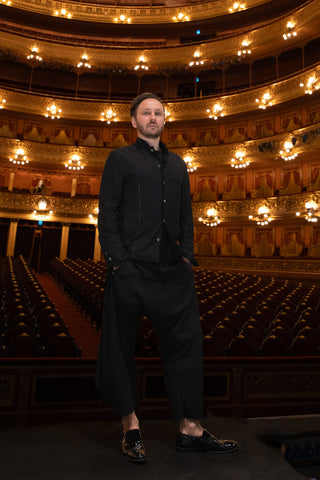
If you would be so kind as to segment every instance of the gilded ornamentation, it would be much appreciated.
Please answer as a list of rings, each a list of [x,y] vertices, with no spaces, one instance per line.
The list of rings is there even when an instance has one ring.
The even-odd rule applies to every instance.
[[[11,378],[6,376],[2,376],[1,378],[0,376],[0,405],[5,406],[3,405],[7,405],[11,403],[12,391],[12,380]]]
[[[114,23],[114,18],[123,14],[131,18],[131,23],[171,23],[173,16],[178,15],[182,7],[169,7],[165,6],[161,8],[157,7],[133,6],[124,7],[110,6],[105,7],[101,5],[97,6],[90,3],[81,3],[73,2],[68,4],[68,10],[70,10],[73,19],[95,22]],[[194,5],[185,5],[183,8],[184,13],[188,15],[192,20],[198,20],[204,18],[219,16],[228,12],[228,8],[231,3],[227,0],[215,0],[217,1],[205,2]],[[15,0],[15,7],[22,10],[26,10],[48,15],[52,15],[55,10],[60,10],[63,6],[61,2],[52,0],[45,0],[40,3],[35,0],[32,0],[26,3],[22,0]],[[246,9],[257,6],[266,2],[262,0],[246,0]]]
[[[101,110],[106,101],[95,101],[60,98],[59,105],[63,112],[63,119],[76,119],[90,121],[96,121],[100,120]],[[12,110],[17,112],[39,115],[43,116],[48,105],[48,98],[40,95],[19,92],[2,88],[2,92],[5,92],[8,107]],[[205,98],[180,102],[169,102],[170,108],[170,112],[175,121],[184,121],[208,118],[207,110],[212,108],[215,101],[214,97],[205,97]],[[225,96],[226,116],[243,112],[255,111],[257,109],[255,99],[263,94],[265,87],[258,87],[233,95]],[[278,104],[301,97],[301,93],[299,85],[301,80],[308,73],[306,72],[278,82],[273,85],[272,90],[274,92],[275,104]],[[129,121],[129,103],[121,102],[113,102],[115,108],[117,112],[117,117],[119,121]],[[320,76],[320,66],[307,71],[318,71]]]
[[[246,374],[246,393],[247,398],[253,397],[257,398],[259,396],[265,396],[272,397],[285,396],[294,394],[296,396],[305,396],[308,394],[318,394],[320,390],[320,375],[315,373],[313,375],[301,373],[295,371],[294,375],[288,373],[276,374],[272,373],[263,375],[259,374]]]
[[[109,66],[126,68],[130,65],[134,66],[141,53],[141,44],[135,48],[116,48],[108,44],[112,39],[96,39],[98,49],[90,46],[92,63],[95,68],[105,68]],[[144,49],[148,60],[149,72],[156,72],[160,69],[174,68],[188,65],[188,59],[193,58],[194,46],[189,46],[177,44],[162,49],[154,48],[154,44],[149,46],[146,40]],[[83,48],[76,45],[72,34],[63,33],[63,41],[56,33],[56,41],[64,44],[62,48],[56,48],[56,45],[43,39],[39,30],[35,30],[33,35],[37,40],[38,47],[45,61],[52,62],[59,62],[65,65],[75,66],[75,58],[79,58],[83,53]],[[241,33],[202,44],[201,49],[202,58],[206,60],[202,68],[207,69],[207,61],[219,61],[236,55],[242,40],[248,40],[246,34]],[[287,18],[281,18],[250,32],[250,42],[255,46],[252,50],[252,58],[256,54],[261,56],[270,54],[270,47],[277,39],[281,40],[281,34],[286,28]],[[139,23],[150,23],[153,19],[156,23],[171,22],[172,15],[177,13],[178,8],[167,8],[155,9],[158,14],[153,9],[140,7],[139,9],[129,8],[128,15],[134,20],[134,12],[139,18]],[[301,45],[302,37],[302,32],[307,31],[309,26],[314,20],[314,12],[320,9],[320,0],[313,0],[295,13],[295,18],[301,32],[298,37]],[[10,44],[10,50],[20,57],[25,57],[26,46],[25,37],[6,32],[2,32],[0,40],[0,48],[7,51]],[[77,9],[73,3],[73,8],[81,20],[101,21],[106,22],[108,18],[108,9],[100,9],[98,15],[94,14],[95,6],[82,4]],[[227,4],[227,0],[218,0],[218,1],[190,6],[190,17],[196,19],[191,11],[198,12],[198,16],[209,18],[219,14],[219,7],[222,3]],[[26,3],[21,0],[17,0],[16,8],[29,8],[40,13],[42,9],[50,9],[58,7],[58,2],[36,2],[36,0]],[[300,82],[304,83],[308,74],[306,72],[297,83],[297,89],[301,92]],[[110,21],[121,9],[110,8]],[[270,86],[270,92],[278,104],[277,90]],[[286,89],[282,94],[290,96],[290,90]],[[30,37],[30,26],[25,35]],[[265,88],[258,97],[262,96],[265,92]],[[264,3],[252,0],[255,4]],[[239,99],[235,98],[233,103],[237,103]],[[131,46],[135,43],[130,38]]]

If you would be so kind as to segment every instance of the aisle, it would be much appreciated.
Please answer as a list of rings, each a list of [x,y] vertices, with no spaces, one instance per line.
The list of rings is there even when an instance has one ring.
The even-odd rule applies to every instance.
[[[66,325],[67,325],[71,335],[75,338],[76,343],[82,348],[82,358],[87,358],[89,359],[96,358],[100,338],[95,328],[91,326],[89,321],[64,293],[62,289],[49,274],[43,273],[41,274],[36,274],[36,278],[51,300],[55,305],[57,309],[63,318]]]

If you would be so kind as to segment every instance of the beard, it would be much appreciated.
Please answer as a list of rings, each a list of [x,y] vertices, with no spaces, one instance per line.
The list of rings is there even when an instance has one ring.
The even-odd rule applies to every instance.
[[[153,123],[145,126],[138,123],[136,127],[138,132],[146,138],[153,139],[159,138],[161,136],[162,132],[164,129],[164,125],[159,126],[158,124]],[[152,126],[155,128],[150,128],[150,126]]]

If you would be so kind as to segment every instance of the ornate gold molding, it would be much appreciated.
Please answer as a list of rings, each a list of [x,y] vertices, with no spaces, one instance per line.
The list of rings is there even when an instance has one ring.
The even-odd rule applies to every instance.
[[[229,8],[231,4],[229,0],[219,0],[175,7],[162,6],[154,7],[149,7],[137,5],[119,6],[104,6],[103,3],[67,2],[48,0],[44,0],[40,2],[36,0],[31,0],[27,2],[23,0],[15,0],[14,5],[16,8],[46,15],[53,15],[54,11],[63,8],[67,9],[72,15],[73,19],[93,22],[114,23],[114,18],[123,14],[131,18],[131,23],[141,24],[164,23],[171,23],[174,16],[181,12],[190,17],[190,20],[200,20],[206,18],[217,17],[229,13]],[[246,10],[269,2],[271,0],[245,0]]]
[[[225,117],[245,112],[259,111],[255,98],[261,98],[267,91],[271,94],[274,106],[300,98],[305,94],[300,86],[300,82],[305,83],[311,74],[320,75],[320,64],[290,78],[267,85],[217,97],[207,97],[184,101],[169,101],[164,103],[171,114],[172,121],[183,121],[203,119],[208,119],[207,109],[211,111],[215,103],[219,101],[225,113]],[[103,105],[112,105],[119,121],[129,122],[129,103],[113,101],[96,101],[55,97],[62,111],[61,118],[94,121],[99,121]],[[34,93],[18,91],[9,88],[1,87],[0,94],[6,101],[6,108],[13,111],[44,116],[47,107],[52,101],[51,97]]]
[[[320,123],[312,126],[261,139],[218,145],[196,147],[170,148],[182,157],[191,152],[194,159],[194,165],[212,172],[222,169],[230,168],[230,174],[235,172],[230,165],[230,161],[241,144],[245,149],[247,158],[250,162],[251,167],[261,167],[267,164],[271,168],[291,164],[280,159],[279,152],[286,140],[295,136],[300,139],[305,134],[308,138],[307,144],[299,141],[295,149],[298,154],[304,154],[304,161],[309,157],[314,157],[315,153],[320,146]],[[84,171],[94,175],[101,174],[106,160],[113,147],[93,147],[66,145],[23,140],[23,147],[30,163],[24,169],[28,171],[35,171],[44,167],[49,171],[58,170],[61,175],[62,171],[67,175],[79,176],[79,174],[65,170],[64,164],[76,150],[86,167]],[[11,170],[17,167],[9,163],[8,157],[13,155],[20,142],[14,138],[0,137],[0,163],[1,167],[10,166]],[[259,148],[264,141],[272,143],[273,147],[270,151],[261,152]]]
[[[281,53],[285,48],[289,48],[289,44],[283,40],[282,35],[287,29],[287,22],[293,18],[297,26],[298,36],[290,40],[290,47],[297,45],[302,45],[312,38],[318,36],[320,25],[320,0],[313,0],[302,8],[289,15],[280,18],[245,33],[239,30],[235,30],[227,35],[196,45],[169,45],[165,48],[153,47],[131,47],[127,45],[114,45],[114,39],[105,37],[94,37],[89,39],[80,35],[76,37],[70,33],[63,34],[63,39],[58,33],[50,32],[50,40],[46,40],[44,31],[21,26],[19,33],[9,32],[9,28],[5,24],[0,39],[0,48],[6,51],[11,51],[21,59],[26,58],[30,48],[36,43],[40,53],[44,60],[48,62],[58,62],[65,65],[74,66],[78,63],[85,49],[89,55],[92,69],[101,68],[125,68],[133,70],[142,52],[149,66],[149,73],[155,73],[160,69],[175,69],[179,66],[186,66],[193,57],[195,50],[200,50],[201,58],[205,62],[201,69],[208,69],[210,63],[236,55],[244,40],[249,41],[251,52],[250,59]],[[209,12],[212,5],[212,11],[207,17],[213,17],[217,7],[221,2],[198,4],[189,7]],[[162,18],[151,14],[145,20],[147,24],[152,19],[158,24]],[[42,9],[43,4],[33,0],[28,6]],[[167,9],[161,7],[156,10],[162,12]],[[144,17],[139,12],[138,16],[141,21]],[[80,11],[84,6],[81,2],[79,5]],[[84,20],[91,18],[84,14]]]
[[[305,210],[305,203],[312,200],[318,204],[320,203],[320,191],[304,193],[297,195],[285,195],[281,196],[255,199],[235,200],[204,202],[193,202],[193,213],[195,222],[198,222],[199,217],[205,217],[208,210],[212,208],[216,210],[218,216],[221,221],[221,226],[224,222],[245,223],[253,225],[248,219],[249,215],[257,215],[259,207],[266,206],[269,211],[269,215],[275,220],[281,220],[282,223],[285,220],[297,221],[296,212]]]
[[[22,218],[26,218],[34,220],[36,219],[32,213],[34,210],[38,210],[38,203],[40,199],[46,199],[48,206],[47,210],[52,210],[54,214],[50,218],[51,221],[79,221],[80,218],[86,223],[91,223],[88,218],[89,214],[93,214],[98,206],[98,200],[96,199],[69,198],[53,196],[45,196],[37,194],[24,194],[9,192],[0,192],[0,208],[1,216]]]
[[[294,274],[300,280],[308,278],[315,279],[318,283],[320,276],[320,260],[314,259],[291,259],[271,258],[267,259],[255,258],[243,258],[239,257],[235,258],[217,257],[197,257],[198,262],[200,267],[211,268],[217,271],[235,271],[240,272],[266,274],[266,275],[279,276],[279,272],[288,273],[289,271],[294,279]]]
[[[227,222],[232,222],[235,224],[240,224],[249,223],[248,216],[251,214],[257,214],[258,210],[261,205],[265,205],[268,207],[270,214],[274,219],[283,221],[289,219],[296,220],[296,211],[301,211],[307,201],[313,200],[320,205],[320,191],[310,193],[302,193],[298,195],[287,195],[276,197],[253,199],[204,202],[193,202],[193,212],[195,224],[200,216],[204,217],[209,208],[215,208],[221,220]],[[72,197],[45,196],[37,194],[25,194],[9,192],[0,192],[0,208],[1,216],[9,216],[15,214],[18,216],[24,215],[28,215],[32,218],[32,212],[38,209],[38,203],[41,198],[45,198],[48,204],[48,209],[53,211],[53,221],[62,216],[66,222],[67,219],[80,218],[87,219],[88,215],[93,213],[98,206],[98,199],[92,199]]]

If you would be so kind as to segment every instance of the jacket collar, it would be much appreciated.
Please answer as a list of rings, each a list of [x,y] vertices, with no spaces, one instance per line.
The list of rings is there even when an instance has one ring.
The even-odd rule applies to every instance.
[[[151,151],[152,147],[144,140],[139,137],[137,137],[136,142],[135,142],[138,147],[144,150]],[[160,142],[160,151],[164,152],[162,153],[167,153],[168,151],[167,147],[161,140]]]

